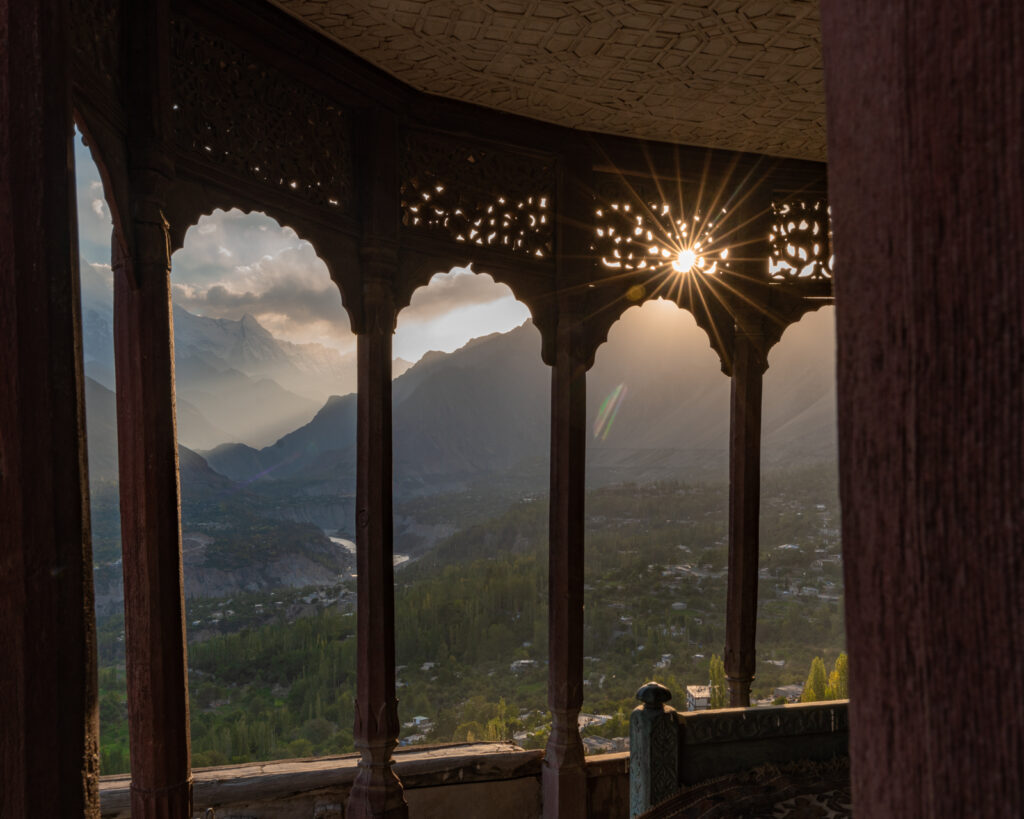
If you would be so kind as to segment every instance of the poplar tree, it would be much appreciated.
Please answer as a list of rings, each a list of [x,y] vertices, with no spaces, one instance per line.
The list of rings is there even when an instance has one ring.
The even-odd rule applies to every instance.
[[[722,708],[728,706],[728,697],[725,673],[723,660],[717,655],[713,654],[710,661],[709,676],[710,695],[709,708]]]
[[[812,661],[808,677],[803,690],[800,702],[815,702],[825,700],[828,686],[828,677],[823,660],[819,657],[815,657]]]
[[[848,684],[848,678],[849,672],[848,661],[848,657],[845,652],[841,652],[837,658],[833,670],[829,676],[829,680],[826,699],[845,699],[849,697]]]

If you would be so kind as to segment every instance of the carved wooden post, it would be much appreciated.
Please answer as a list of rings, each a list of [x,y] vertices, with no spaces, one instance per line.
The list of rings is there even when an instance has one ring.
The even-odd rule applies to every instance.
[[[72,24],[64,1],[0,0],[0,24],[3,58],[0,65],[0,521],[0,816],[99,817],[95,639],[88,493],[85,458],[73,162],[70,143],[72,126],[66,34]]]
[[[554,365],[552,369],[551,480],[549,544],[549,704],[552,714],[552,729],[547,746],[543,770],[543,793],[544,815],[548,819],[586,816],[586,778],[583,747],[578,728],[578,718],[582,703],[584,509],[586,430],[586,363],[581,326],[576,316],[561,313],[557,329]]]
[[[552,362],[549,541],[549,676],[548,699],[553,721],[543,765],[543,809],[545,819],[587,816],[586,773],[578,720],[583,698],[583,590],[586,427],[586,374],[588,359],[580,296],[571,294],[593,273],[588,246],[592,237],[591,164],[586,146],[578,145],[567,152],[558,198],[557,253],[558,283],[563,292],[559,299]]]
[[[762,384],[766,363],[758,337],[737,330],[732,366],[730,441],[729,537],[726,640],[724,663],[731,707],[749,706],[751,684],[754,677],[756,657],[755,650],[759,545],[760,465]]]
[[[161,146],[166,133],[168,26],[166,2],[128,8],[129,98],[128,156],[130,165],[131,217],[123,242],[114,242],[114,330],[125,613],[127,685],[132,782],[131,807],[133,817],[190,817],[192,799],[177,445],[175,420],[173,342],[170,291],[170,253],[167,225],[163,215],[163,194],[171,172]]]
[[[408,811],[400,782],[392,767],[392,751],[397,745],[399,730],[395,684],[394,585],[393,572],[391,345],[396,313],[389,279],[379,275],[395,269],[395,251],[376,248],[364,251],[363,325],[358,335],[357,481],[356,528],[357,554],[357,684],[354,738],[362,757],[349,800],[347,816],[363,819],[383,817],[407,817]]]

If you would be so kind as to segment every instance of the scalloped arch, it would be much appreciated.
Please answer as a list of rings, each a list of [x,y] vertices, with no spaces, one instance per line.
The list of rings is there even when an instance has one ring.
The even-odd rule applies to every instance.
[[[423,281],[407,292],[405,287],[401,293],[402,299],[396,298],[395,307],[395,318],[396,328],[402,312],[411,306],[412,300],[417,292],[429,288],[433,281],[433,277],[439,273],[448,274],[456,268],[468,269],[475,277],[486,277],[496,286],[507,288],[515,300],[527,308],[531,325],[537,330],[541,338],[541,345],[540,352],[543,360],[544,357],[545,334],[542,326],[538,323],[536,311],[529,301],[519,296],[511,283],[503,280],[489,270],[474,270],[472,266],[475,263],[471,260],[463,264],[454,263],[448,270],[437,271],[437,262],[424,260],[417,265],[416,269],[420,275],[411,278],[407,281]],[[427,270],[433,270],[424,282],[422,273]]]
[[[634,301],[629,300],[623,295],[593,314],[587,321],[588,348],[587,365],[588,369],[594,366],[598,349],[607,342],[612,327],[632,308],[638,308],[650,302],[664,301],[689,314],[707,338],[709,348],[718,356],[723,373],[729,374],[730,351],[735,332],[733,322],[724,308],[716,309],[705,309],[698,313],[688,304],[680,304],[678,300],[659,295],[647,294],[641,299]]]
[[[330,278],[339,289],[342,304],[353,332],[359,326],[357,312],[361,303],[358,245],[343,233],[283,211],[272,204],[255,203],[247,197],[203,188],[201,196],[197,195],[193,186],[178,185],[168,200],[165,212],[169,223],[170,247],[172,254],[183,248],[187,231],[205,217],[212,216],[214,212],[236,210],[247,215],[256,214],[268,217],[280,226],[292,229],[299,238],[312,246],[317,257],[325,264]]]

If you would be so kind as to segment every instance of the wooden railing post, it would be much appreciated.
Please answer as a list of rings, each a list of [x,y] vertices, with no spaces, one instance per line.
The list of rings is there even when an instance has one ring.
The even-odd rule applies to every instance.
[[[551,455],[551,480],[549,546],[549,703],[552,715],[552,729],[547,746],[543,769],[543,794],[544,816],[548,819],[586,816],[586,778],[583,747],[578,728],[578,718],[582,704],[584,507],[586,431],[586,364],[581,326],[576,317],[563,313],[559,319],[552,376]]]
[[[758,338],[738,328],[736,333],[732,367],[730,435],[729,537],[726,634],[724,663],[731,707],[750,706],[750,686],[754,678],[756,659],[755,648],[759,546],[760,474],[762,384],[766,362]]]
[[[630,717],[630,817],[640,815],[669,797],[678,790],[678,745],[675,709],[665,704],[673,697],[668,688],[656,682],[648,682],[637,691],[637,697],[643,704],[634,709]]]
[[[62,0],[0,0],[0,192],[0,817],[98,817],[98,730],[92,568],[85,448],[73,162],[68,33],[72,20]]]
[[[376,248],[364,250],[363,322],[357,337],[358,375],[357,422],[357,490],[356,519],[357,564],[357,684],[354,735],[356,748],[361,754],[360,767],[350,795],[346,816],[356,819],[406,818],[408,811],[400,781],[393,769],[392,753],[398,742],[399,727],[395,689],[395,640],[392,495],[392,417],[391,356],[395,311],[389,279],[378,275],[395,266],[395,251]]]

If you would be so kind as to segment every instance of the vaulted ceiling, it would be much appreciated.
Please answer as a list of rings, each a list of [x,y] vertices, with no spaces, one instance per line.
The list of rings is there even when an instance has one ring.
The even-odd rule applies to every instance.
[[[826,153],[818,0],[523,0],[272,0],[276,5],[369,62],[419,90],[570,127],[633,137],[824,161]]]

